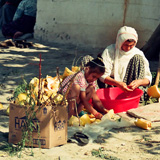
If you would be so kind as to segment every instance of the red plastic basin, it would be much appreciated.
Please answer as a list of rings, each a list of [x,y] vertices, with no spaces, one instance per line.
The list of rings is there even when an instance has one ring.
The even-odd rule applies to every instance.
[[[99,89],[97,90],[97,94],[105,108],[109,110],[112,109],[113,109],[115,113],[124,112],[125,112],[130,109],[135,108],[137,108],[140,100],[140,98],[143,94],[143,92],[140,88],[139,90],[138,88],[131,92],[125,93],[127,92],[122,91],[120,88],[116,87],[110,87],[112,88],[107,88]]]

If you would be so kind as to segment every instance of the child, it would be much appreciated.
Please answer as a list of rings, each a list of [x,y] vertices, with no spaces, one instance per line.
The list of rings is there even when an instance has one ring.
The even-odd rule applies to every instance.
[[[63,93],[66,93],[67,90],[70,82],[73,76],[75,76],[72,83],[68,93],[67,98],[69,108],[69,113],[68,117],[69,119],[72,115],[76,115],[76,105],[78,113],[80,113],[84,107],[86,109],[98,119],[101,119],[103,115],[102,114],[102,113],[105,114],[109,111],[108,110],[104,108],[101,102],[96,93],[95,88],[96,86],[95,81],[103,75],[105,71],[105,67],[103,62],[102,59],[98,58],[97,58],[87,63],[83,70],[79,72],[74,75],[69,75],[71,76],[66,77],[62,83]],[[93,106],[89,103],[90,98],[91,100],[92,98]]]

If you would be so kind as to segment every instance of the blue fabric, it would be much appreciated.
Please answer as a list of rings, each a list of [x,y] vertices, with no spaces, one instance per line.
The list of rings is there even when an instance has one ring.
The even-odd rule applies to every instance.
[[[1,23],[2,25],[7,24],[12,21],[14,15],[16,10],[16,6],[8,4],[6,4],[0,9],[2,9],[1,13],[2,11],[1,20],[2,18]]]
[[[32,17],[36,17],[37,5],[37,0],[22,0],[19,4],[19,5],[13,18],[13,22],[14,21],[20,18],[24,15],[30,16]]]
[[[2,28],[2,34],[6,37],[13,37],[16,32],[19,31],[24,33],[22,34],[29,33],[33,33],[34,30],[33,30],[35,23],[36,18],[34,17],[29,16],[25,15],[22,16],[22,17],[8,24],[3,25]]]

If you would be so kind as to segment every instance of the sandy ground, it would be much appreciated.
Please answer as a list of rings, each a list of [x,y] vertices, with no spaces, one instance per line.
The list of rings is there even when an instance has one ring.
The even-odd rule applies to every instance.
[[[44,160],[42,159],[53,160],[93,160],[104,159],[101,157],[96,157],[91,154],[92,150],[95,149],[103,148],[101,155],[107,154],[109,156],[113,156],[112,159],[118,158],[122,160],[160,160],[160,123],[158,122],[153,123],[153,126],[151,130],[144,130],[135,126],[133,122],[135,118],[129,118],[124,112],[121,115],[125,121],[129,122],[129,125],[125,125],[125,123],[115,124],[115,122],[109,122],[111,125],[107,128],[108,124],[106,121],[106,126],[102,132],[96,133],[99,136],[93,139],[90,137],[92,140],[85,146],[80,146],[76,143],[67,143],[67,144],[49,149],[45,149],[33,148],[34,156],[30,156],[30,152],[27,148],[24,153],[20,159],[30,160],[28,159]],[[32,39],[31,41],[38,44],[34,47],[29,49],[22,49],[11,47],[8,49],[0,49],[0,56],[1,54],[0,63],[0,101],[4,107],[0,112],[0,146],[1,146],[8,141],[9,123],[9,118],[6,114],[6,109],[10,103],[7,100],[7,98],[12,96],[13,91],[23,76],[28,81],[39,74],[38,66],[39,60],[39,55],[42,54],[42,77],[45,77],[46,75],[55,76],[56,74],[56,67],[60,68],[61,73],[63,72],[65,67],[71,68],[72,62],[77,54],[77,58],[84,55],[89,54],[95,57],[97,53],[101,52],[103,49],[86,48],[77,46],[69,45],[62,45],[54,43],[50,44],[42,43]],[[18,159],[16,156],[12,157],[0,148],[0,160],[13,160]],[[155,71],[156,66],[158,62],[150,62],[151,70]],[[93,134],[96,130],[96,127],[89,131],[93,130]],[[0,39],[4,40],[1,35]]]

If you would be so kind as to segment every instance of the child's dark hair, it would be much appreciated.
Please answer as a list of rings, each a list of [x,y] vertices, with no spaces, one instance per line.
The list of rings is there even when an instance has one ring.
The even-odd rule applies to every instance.
[[[99,74],[100,72],[100,74],[105,72],[105,66],[103,62],[103,59],[99,57],[96,58],[90,61],[86,64],[86,68],[87,66],[90,67],[90,71],[89,72],[91,73],[95,72]]]

